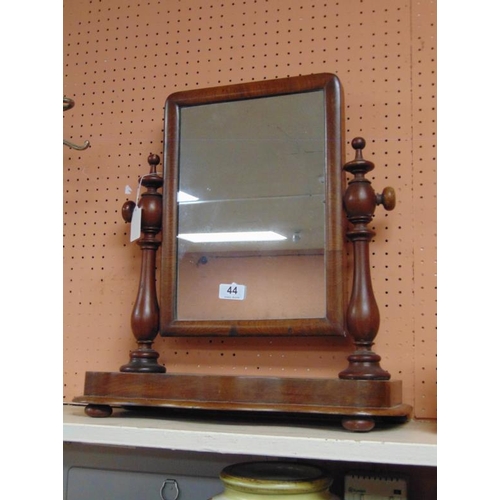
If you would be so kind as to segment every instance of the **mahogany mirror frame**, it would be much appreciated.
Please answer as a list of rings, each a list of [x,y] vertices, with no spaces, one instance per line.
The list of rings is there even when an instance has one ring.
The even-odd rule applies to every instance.
[[[333,73],[316,74],[176,92],[169,96],[165,105],[163,210],[161,260],[159,276],[160,306],[160,335],[164,337],[175,336],[346,336],[345,325],[346,281],[345,240],[346,222],[342,199],[345,191],[343,167],[344,161],[343,105],[342,88],[339,80]],[[183,107],[308,92],[319,91],[324,92],[325,120],[325,243],[326,315],[321,318],[311,318],[251,320],[185,320],[176,318],[177,302],[177,242],[178,212],[177,193],[179,189],[180,149],[180,115]]]

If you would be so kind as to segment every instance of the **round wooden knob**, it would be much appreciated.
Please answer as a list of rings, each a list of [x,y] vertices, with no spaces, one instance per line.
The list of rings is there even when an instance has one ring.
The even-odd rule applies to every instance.
[[[355,137],[351,142],[352,148],[356,150],[361,150],[365,148],[366,144],[366,142],[364,138],[360,137]]]
[[[395,190],[391,187],[386,187],[381,194],[377,194],[377,205],[381,204],[386,210],[390,211],[394,209],[396,204],[396,197]]]
[[[122,216],[125,221],[126,222],[130,223],[132,219],[132,215],[136,205],[135,201],[127,200],[122,207]]]
[[[151,153],[150,153],[148,157],[148,162],[150,166],[150,173],[156,173],[156,168],[157,166],[160,162],[160,158],[158,155]]]

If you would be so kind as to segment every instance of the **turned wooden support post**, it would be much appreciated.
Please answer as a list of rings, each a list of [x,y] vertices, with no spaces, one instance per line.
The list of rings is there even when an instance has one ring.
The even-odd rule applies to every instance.
[[[351,296],[347,311],[347,329],[353,339],[355,346],[355,352],[348,357],[349,367],[339,374],[339,378],[344,379],[369,380],[390,380],[390,374],[381,368],[379,363],[382,358],[371,350],[373,344],[379,328],[380,318],[378,308],[373,291],[371,279],[369,257],[369,244],[375,233],[367,227],[372,220],[376,205],[381,204],[388,210],[392,210],[395,206],[395,194],[393,188],[384,188],[382,195],[377,195],[374,191],[369,180],[365,179],[365,174],[374,169],[374,164],[363,159],[362,150],[365,146],[365,140],[361,138],[355,138],[351,143],[356,152],[355,159],[344,166],[344,170],[354,175],[353,179],[349,181],[344,198],[344,207],[349,221],[352,225],[347,234],[348,239],[353,243],[354,259],[354,272]]]
[[[141,185],[145,187],[146,191],[142,193],[138,205],[141,210],[141,229],[142,235],[138,241],[141,251],[142,258],[139,288],[131,319],[132,330],[138,345],[138,349],[131,352],[129,363],[120,367],[121,372],[163,373],[167,370],[157,362],[159,354],[151,347],[159,331],[159,308],[156,290],[156,252],[160,245],[160,241],[156,237],[161,230],[162,224],[162,196],[157,190],[163,186],[163,178],[157,174],[156,168],[160,161],[159,155],[149,154],[148,161],[150,168],[150,173],[142,177]],[[126,222],[131,222],[136,203],[128,200],[122,207],[122,216]]]

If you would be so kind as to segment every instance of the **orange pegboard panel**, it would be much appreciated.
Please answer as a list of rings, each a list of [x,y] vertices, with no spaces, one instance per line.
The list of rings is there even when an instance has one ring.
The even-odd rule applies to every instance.
[[[179,90],[322,72],[337,73],[343,85],[345,96],[346,160],[354,157],[349,142],[356,136],[366,137],[365,157],[377,165],[369,176],[377,193],[391,185],[397,192],[397,206],[391,213],[378,208],[372,225],[376,233],[370,254],[374,287],[381,314],[381,325],[374,349],[382,356],[382,366],[403,383],[405,402],[414,406],[416,417],[436,418],[435,189],[435,28],[436,6],[433,1],[341,0],[336,2],[295,0],[175,1],[129,2],[121,0],[73,0],[64,2],[64,94],[75,100],[75,107],[64,113],[64,138],[78,145],[89,139],[91,147],[83,151],[64,148],[64,401],[82,394],[85,371],[115,371],[128,360],[128,352],[136,346],[130,328],[130,315],[137,291],[141,250],[129,241],[129,227],[121,218],[121,205],[128,199],[135,199],[138,177],[148,171],[147,157],[150,152],[160,154],[163,149],[163,105],[168,95]],[[346,365],[347,347],[335,350],[330,339],[177,339],[157,339],[155,346],[169,372],[236,373],[294,376],[336,376]]]

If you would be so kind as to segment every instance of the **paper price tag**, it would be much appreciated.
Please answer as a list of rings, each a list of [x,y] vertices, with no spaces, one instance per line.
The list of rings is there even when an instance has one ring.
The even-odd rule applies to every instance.
[[[130,243],[140,238],[141,234],[141,226],[142,208],[139,207],[139,198],[143,177],[140,177],[138,184],[135,205],[132,215],[131,222]],[[127,192],[127,190],[128,186],[125,188]]]
[[[130,243],[140,238],[141,234],[141,222],[142,208],[136,206],[132,214],[131,224]]]
[[[244,300],[246,295],[246,286],[239,284],[234,283],[230,284],[219,284],[219,299],[236,300]]]

